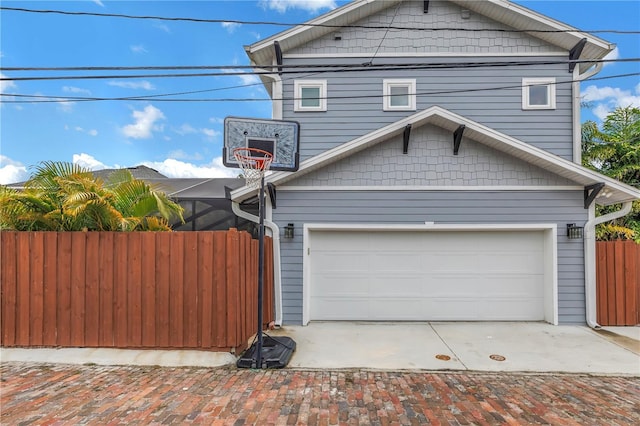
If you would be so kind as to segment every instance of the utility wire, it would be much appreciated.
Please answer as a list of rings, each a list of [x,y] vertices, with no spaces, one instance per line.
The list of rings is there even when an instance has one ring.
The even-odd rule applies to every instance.
[[[4,94],[0,94],[1,97],[49,98],[45,100],[4,100],[0,99],[0,103],[43,103],[76,102],[101,101],[114,101],[125,100],[121,98],[81,97],[48,97],[44,95]],[[177,98],[169,99],[156,98],[150,99],[142,96],[135,98],[125,98],[129,101],[143,101],[170,102],[255,102],[278,101],[289,101],[299,99],[294,97],[288,98],[273,99],[269,98],[228,98],[182,99]],[[518,85],[498,86],[482,88],[419,92],[415,93],[416,96],[423,96],[444,95],[514,89],[520,89],[525,86],[520,84]],[[553,83],[557,86],[559,85],[585,81],[596,81],[634,76],[640,75],[640,72],[593,78],[586,80],[570,80]],[[341,99],[360,99],[383,98],[390,95],[380,94],[370,95],[328,96],[320,99],[334,100]]]
[[[459,69],[525,66],[540,65],[577,64],[588,63],[586,64],[617,62],[639,62],[640,58],[629,58],[627,59],[595,60],[566,60],[568,59],[545,61],[515,61],[493,62],[438,63],[428,64],[421,63],[401,64],[389,64],[371,65],[370,63],[341,66],[341,70],[326,70],[322,66],[320,71],[315,71],[315,66],[307,65],[304,70],[296,69],[287,71],[283,69],[282,74],[297,74],[313,72],[357,72],[411,70],[450,69]],[[0,81],[31,81],[64,80],[109,79],[165,78],[206,77],[272,75],[279,71],[254,71],[252,72],[232,72],[153,74],[96,75],[60,76],[0,77]],[[0,71],[7,71],[1,67]]]
[[[434,28],[394,26],[358,25],[343,25],[300,23],[265,21],[254,21],[227,19],[212,19],[177,17],[169,17],[142,15],[117,14],[111,13],[77,12],[57,10],[30,9],[24,8],[0,6],[0,10],[29,13],[50,14],[55,14],[77,16],[108,17],[115,18],[172,21],[193,22],[200,23],[230,23],[250,25],[258,25],[291,26],[320,27],[336,29],[350,28],[371,29],[384,29],[422,31],[451,31],[484,32],[489,31],[511,33],[559,33],[576,32],[599,33],[630,34],[640,34],[640,31],[610,29],[592,30],[585,31],[574,28],[565,30],[515,29],[491,28],[456,28],[452,27]]]

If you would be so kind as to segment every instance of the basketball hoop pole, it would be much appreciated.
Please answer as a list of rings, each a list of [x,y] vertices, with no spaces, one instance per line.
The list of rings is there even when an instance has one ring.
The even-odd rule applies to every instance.
[[[258,321],[256,355],[256,368],[261,369],[262,367],[263,328],[263,305],[264,263],[264,221],[265,213],[264,174],[263,175],[260,182],[259,199],[259,229],[258,238],[259,242],[258,261]]]

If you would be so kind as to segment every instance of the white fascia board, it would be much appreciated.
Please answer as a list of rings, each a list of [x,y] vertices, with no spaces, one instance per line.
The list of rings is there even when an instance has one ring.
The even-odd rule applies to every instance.
[[[608,198],[600,197],[596,200],[605,205],[640,199],[640,190],[595,172],[541,149],[528,144],[438,106],[433,106],[429,108],[409,116],[317,155],[302,162],[297,172],[275,172],[265,178],[266,182],[281,185],[289,181],[346,157],[402,133],[407,124],[411,124],[414,129],[428,123],[453,131],[460,125],[465,125],[464,137],[468,138],[545,169],[583,185],[588,185],[603,181],[615,197]],[[230,193],[233,200],[243,200],[255,193],[255,189],[244,187]]]
[[[358,223],[304,223],[303,227],[307,231],[344,231],[348,230],[357,231],[377,231],[381,232],[390,231],[464,231],[509,231],[524,230],[528,231],[545,230],[557,230],[557,223],[494,223],[490,224],[484,223],[477,224],[471,223],[460,224],[446,223],[425,222],[420,224]]]
[[[564,52],[546,52],[542,55],[538,52],[521,52],[517,53],[491,52],[482,52],[478,53],[470,52],[386,52],[376,55],[376,59],[384,58],[413,57],[421,58],[460,57],[528,57],[538,57],[543,56],[556,57],[566,57],[568,53]],[[328,58],[371,58],[371,52],[340,53],[296,54],[283,54],[283,58],[288,59],[305,59]]]
[[[583,186],[522,186],[512,185],[502,186],[498,185],[494,186],[430,186],[426,185],[388,186],[285,186],[278,186],[278,191],[296,191],[300,192],[313,191],[343,191],[347,192],[368,191],[390,191],[394,192],[411,191],[462,191],[495,192],[510,192],[533,191],[576,191],[583,190]]]

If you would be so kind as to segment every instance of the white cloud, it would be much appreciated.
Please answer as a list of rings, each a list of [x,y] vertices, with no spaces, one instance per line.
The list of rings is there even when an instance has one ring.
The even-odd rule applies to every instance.
[[[4,184],[15,183],[27,180],[29,176],[29,174],[26,167],[19,162],[13,160],[6,156],[0,155],[0,184]]]
[[[230,34],[234,33],[236,29],[240,27],[241,25],[240,23],[232,22],[222,22],[221,24],[223,28],[225,28],[229,34]]]
[[[209,122],[217,124],[223,124],[224,122],[224,118],[220,117],[211,117],[209,120]]]
[[[200,161],[204,158],[203,157],[200,153],[189,154],[180,149],[173,151],[171,151],[168,155],[168,157],[172,159],[183,160],[191,160]]]
[[[0,82],[0,93],[5,93],[10,89],[17,89],[17,85],[12,81],[2,80]],[[2,78],[6,78],[7,76],[1,73],[0,72],[0,77]]]
[[[203,128],[199,130],[209,139],[212,140],[220,136],[221,134],[221,132],[213,129]]]
[[[84,153],[74,154],[72,158],[72,162],[90,170],[98,170],[105,169],[110,167],[99,161],[92,156],[88,154]]]
[[[76,102],[73,102],[65,100],[59,100],[57,103],[58,109],[63,112],[68,113],[72,112],[74,105],[75,107]]]
[[[170,28],[165,24],[161,23],[158,23],[154,24],[154,27],[159,29],[168,34],[172,33],[171,32]]]
[[[82,127],[77,126],[76,125],[75,130],[79,132],[84,132],[84,129]]]
[[[102,7],[105,7],[101,0],[92,0],[94,3]]]
[[[235,73],[235,77],[239,78],[242,84],[248,86],[256,85],[260,85],[261,81],[259,77],[255,74],[251,74],[250,71],[243,70],[239,69],[226,69],[222,72],[229,73]],[[237,75],[236,73],[241,73]]]
[[[172,130],[176,133],[183,136],[189,134],[197,133],[199,131],[198,130],[189,124],[185,123],[180,126],[180,128],[174,129]]]
[[[126,137],[136,139],[147,139],[153,136],[153,131],[162,131],[163,127],[156,123],[165,118],[164,114],[157,108],[151,105],[147,105],[142,111],[136,110],[133,111],[132,116],[135,121],[133,124],[126,125],[121,129]]]
[[[238,171],[234,169],[229,169],[222,164],[222,157],[217,157],[211,163],[203,165],[196,165],[170,158],[160,162],[142,162],[143,165],[150,167],[171,178],[216,178],[233,177],[238,175]]]
[[[142,45],[130,45],[130,50],[134,53],[148,53],[148,52],[144,46]]]
[[[619,59],[620,55],[620,53],[618,47],[615,47],[613,51],[612,51],[603,58],[605,60],[615,60]],[[604,66],[606,66],[614,64],[614,62],[604,62]]]
[[[95,136],[94,137],[98,135],[98,131],[96,129],[92,129],[86,132],[91,136]]]
[[[107,84],[111,86],[119,87],[123,88],[132,89],[155,90],[155,86],[149,82],[145,80],[141,80],[139,81],[109,81]]]
[[[259,4],[264,8],[275,10],[278,12],[283,13],[290,9],[300,9],[315,13],[323,9],[333,9],[337,7],[336,1],[330,0],[260,0]]]
[[[640,107],[640,83],[634,89],[635,94],[628,90],[624,90],[619,88],[605,87],[598,87],[594,85],[589,86],[581,93],[582,101],[593,104],[593,114],[602,120],[611,112],[618,107]]]
[[[91,91],[87,89],[80,88],[71,86],[63,86],[62,90],[67,93],[72,93],[87,94],[91,94]]]

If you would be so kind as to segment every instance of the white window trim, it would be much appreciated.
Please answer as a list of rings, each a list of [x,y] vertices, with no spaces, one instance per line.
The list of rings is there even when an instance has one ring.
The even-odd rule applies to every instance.
[[[556,78],[522,78],[522,110],[556,110]],[[544,105],[531,105],[529,97],[530,91],[530,86],[537,86],[539,85],[546,85],[548,89],[548,103]]]
[[[295,97],[294,104],[294,111],[299,112],[310,112],[327,111],[327,80],[294,80],[294,93]],[[302,88],[320,88],[320,102],[318,107],[302,106]]]
[[[416,111],[416,79],[385,79],[383,82],[383,111]],[[391,86],[404,86],[408,87],[408,92],[409,106],[391,106]]]

